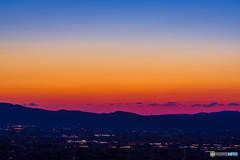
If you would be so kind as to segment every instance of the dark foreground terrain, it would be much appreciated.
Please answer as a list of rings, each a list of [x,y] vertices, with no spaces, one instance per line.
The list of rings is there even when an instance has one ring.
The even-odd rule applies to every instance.
[[[235,112],[203,113],[192,115],[174,115],[152,116],[141,116],[136,114],[123,112],[118,112],[107,114],[98,114],[75,111],[50,111],[38,109],[33,109],[17,105],[2,103],[0,105],[0,160],[10,159],[15,160],[96,160],[113,160],[117,159],[140,160],[138,159],[155,160],[159,159],[166,160],[191,160],[214,159],[240,159],[238,153],[240,153],[240,112]]]
[[[76,126],[68,127],[44,127],[25,125],[14,125],[12,126],[1,126],[0,131],[0,159],[3,160],[7,159],[18,160],[79,160],[110,160],[121,159],[137,160],[141,159],[150,160],[156,160],[160,159],[167,160],[180,160],[187,159],[191,160],[214,159],[238,159],[239,156],[210,157],[210,151],[234,153],[238,153],[240,150],[240,130],[183,130],[175,129],[152,131],[124,130],[126,131],[102,130],[89,130],[84,128],[80,128]]]

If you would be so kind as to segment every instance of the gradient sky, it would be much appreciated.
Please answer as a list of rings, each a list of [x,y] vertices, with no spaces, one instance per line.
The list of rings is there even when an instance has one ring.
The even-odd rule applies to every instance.
[[[100,0],[87,0],[83,1],[65,0],[49,1],[23,0],[0,0],[0,101],[5,102],[23,104],[27,106],[52,110],[65,109],[89,111],[99,113],[120,110],[144,114],[187,113],[208,112],[224,110],[238,110],[240,98],[240,0],[211,0],[207,1],[197,0],[173,0],[169,1],[163,0],[154,1],[148,0]],[[179,102],[171,105],[167,102]],[[228,105],[232,103],[237,105]]]

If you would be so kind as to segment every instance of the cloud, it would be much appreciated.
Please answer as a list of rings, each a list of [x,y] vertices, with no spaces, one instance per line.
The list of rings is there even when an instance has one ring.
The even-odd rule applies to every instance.
[[[231,103],[226,106],[240,106],[240,104],[236,103]]]
[[[199,107],[203,105],[200,104],[192,104],[191,107]]]
[[[109,105],[113,106],[114,105],[121,105],[123,103],[110,103]]]
[[[213,107],[218,105],[218,102],[214,102],[209,104],[204,104],[203,107]]]
[[[166,102],[168,103],[162,104],[162,106],[173,107],[174,106],[178,106],[177,102]]]
[[[217,102],[212,102],[214,103],[206,104],[193,104],[189,106],[194,107],[209,107],[220,106],[224,106],[224,104],[220,104]]]
[[[148,104],[148,106],[158,106],[160,104],[156,103],[150,103],[152,104]]]
[[[159,106],[172,107],[180,105],[182,105],[177,102],[168,102],[163,104],[153,103],[147,105],[150,106]]]
[[[33,103],[29,103],[28,105],[33,107],[34,106],[39,106],[37,104]]]
[[[140,105],[144,103],[142,102],[137,102],[135,103],[127,103],[125,104],[132,105]]]

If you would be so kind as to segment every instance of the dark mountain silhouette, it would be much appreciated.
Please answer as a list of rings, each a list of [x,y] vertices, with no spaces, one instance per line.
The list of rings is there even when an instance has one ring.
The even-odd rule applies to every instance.
[[[51,111],[40,109],[35,109],[26,107],[19,105],[15,105],[7,103],[0,103],[0,124],[22,124],[45,125],[79,125],[83,127],[95,128],[128,129],[150,129],[173,128],[223,128],[240,127],[240,112],[232,111],[226,111],[211,113],[200,113],[192,115],[185,114],[163,115],[144,116],[132,113],[127,112],[119,111],[113,113],[105,114],[107,113],[100,114],[78,111],[66,111],[68,110]]]

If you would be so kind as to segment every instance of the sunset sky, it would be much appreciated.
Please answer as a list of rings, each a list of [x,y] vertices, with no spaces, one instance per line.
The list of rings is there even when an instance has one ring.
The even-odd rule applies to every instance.
[[[119,110],[133,112],[145,115],[158,114],[210,112],[224,110],[240,110],[240,0],[211,0],[207,1],[197,0],[192,1],[188,0],[155,0],[85,0],[80,1],[68,0],[45,1],[35,0],[0,0],[0,101],[4,102],[21,104],[30,107],[54,110],[62,109],[87,111],[99,113]]]

